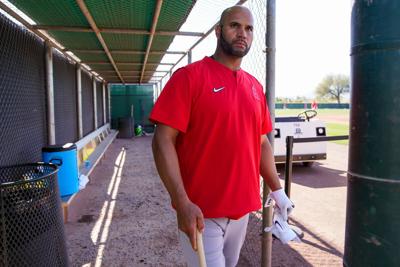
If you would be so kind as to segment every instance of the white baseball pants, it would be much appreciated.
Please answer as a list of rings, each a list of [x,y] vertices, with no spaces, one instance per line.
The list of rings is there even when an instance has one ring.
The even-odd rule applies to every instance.
[[[240,251],[245,239],[249,216],[248,214],[237,220],[234,220],[226,218],[220,218],[204,219],[205,225],[203,236],[203,241],[206,261],[207,263],[207,267],[234,267],[238,262]],[[183,232],[179,231],[180,242],[184,255],[189,267],[199,267],[199,259],[196,251],[193,250],[188,237]]]

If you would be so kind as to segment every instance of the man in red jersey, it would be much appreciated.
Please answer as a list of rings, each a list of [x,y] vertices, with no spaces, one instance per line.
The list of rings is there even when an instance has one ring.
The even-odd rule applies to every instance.
[[[196,230],[203,231],[203,243],[208,266],[236,266],[245,237],[249,213],[261,209],[259,176],[261,175],[273,192],[271,194],[285,219],[294,206],[281,188],[274,161],[273,151],[266,136],[272,129],[268,107],[260,83],[252,76],[240,68],[242,59],[249,51],[253,38],[253,18],[250,10],[241,6],[233,6],[222,13],[219,23],[215,30],[218,41],[215,53],[211,56],[177,70],[166,85],[157,101],[149,118],[157,124],[153,140],[153,154],[159,174],[170,195],[172,204],[176,211],[181,242],[184,254],[190,266],[197,266],[198,262],[195,251],[197,247]]]

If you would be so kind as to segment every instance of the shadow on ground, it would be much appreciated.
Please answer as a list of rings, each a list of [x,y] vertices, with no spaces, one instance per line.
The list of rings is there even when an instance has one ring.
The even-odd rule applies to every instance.
[[[313,188],[343,187],[347,185],[347,181],[346,172],[339,170],[330,168],[323,164],[315,162],[312,167],[306,167],[301,164],[297,163],[293,164],[292,175],[292,182],[297,184]],[[277,168],[282,180],[285,176],[285,165],[278,165]]]
[[[292,242],[288,245],[285,245],[275,238],[272,243],[272,266],[342,266],[342,254],[322,238],[309,229],[308,229],[293,218],[290,223],[300,228],[305,233],[301,243]],[[259,214],[254,213],[250,216],[247,235],[240,257],[238,266],[240,267],[261,266],[261,234],[262,222]]]
[[[178,243],[177,234],[177,225],[174,211],[172,210],[168,196],[157,175],[150,150],[151,138],[146,137],[138,139],[117,139],[110,147],[105,160],[97,166],[90,178],[90,183],[85,190],[79,193],[71,207],[70,221],[65,225],[69,258],[72,266],[185,266]]]

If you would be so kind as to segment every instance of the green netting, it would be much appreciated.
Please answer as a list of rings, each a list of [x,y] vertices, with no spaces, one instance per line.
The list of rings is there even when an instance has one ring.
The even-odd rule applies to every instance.
[[[98,27],[143,29],[148,30],[150,29],[156,4],[155,0],[114,1],[113,1],[86,0],[85,3],[90,13],[94,19]],[[15,6],[35,20],[39,24],[45,25],[66,26],[74,26],[89,27],[88,23],[81,11],[76,1],[68,0],[10,0]],[[159,18],[157,30],[177,30],[183,23],[196,0],[169,0],[163,2]]]
[[[145,85],[140,86],[134,85],[127,85],[126,91],[128,94],[139,95],[146,95],[153,96],[153,86]]]
[[[110,64],[106,65],[93,65],[90,67],[94,70],[100,70],[98,71],[105,70],[110,70],[114,71],[114,69],[112,65]]]
[[[113,57],[116,62],[143,62],[144,58],[144,54],[114,54],[116,53],[112,54]]]
[[[122,72],[121,74],[123,78],[126,83],[139,83],[140,77],[140,73],[128,73]],[[116,73],[111,73],[102,74],[100,71],[99,73],[109,82],[121,83],[120,79],[119,78]],[[151,73],[145,73],[144,77],[143,78],[143,83],[147,83],[150,78],[152,77]]]
[[[71,32],[53,31],[49,31],[50,34],[60,43],[65,47],[73,51],[75,49],[84,49],[101,50],[103,49],[95,34],[96,33],[88,32]]]
[[[110,50],[140,50],[145,51],[147,46],[148,38],[148,36],[140,35],[122,34],[106,33],[102,33],[102,35],[107,45]]]
[[[98,28],[126,28],[150,31],[157,0],[122,0],[118,1],[96,0],[86,0],[85,3]],[[10,0],[14,5],[34,20],[37,24],[47,26],[69,26],[90,27],[90,26],[75,0]],[[196,0],[165,0],[162,5],[156,31],[177,31],[186,19]],[[94,32],[80,32],[58,31],[48,31],[58,42],[71,51],[78,50],[104,50]],[[149,35],[106,33],[102,32],[102,36],[109,50],[127,50],[146,51]],[[165,36],[155,35],[150,51],[166,51],[175,36]],[[95,54],[79,52],[74,53],[83,61],[91,61],[110,62],[106,54]],[[143,62],[145,55],[131,55],[112,53],[115,62]],[[101,74],[101,70],[114,70],[112,64],[90,66]],[[118,65],[120,71],[133,70],[142,71],[142,66],[134,66]],[[149,55],[148,63],[159,63],[164,55]],[[157,67],[156,65],[146,66],[146,71],[154,71]],[[147,82],[152,73],[145,73],[149,75],[144,78],[143,82]],[[135,78],[134,83],[140,80]]]
[[[148,58],[148,62],[151,63],[156,63],[160,62],[163,56],[164,55],[154,54],[150,54]]]
[[[134,115],[134,119],[136,124],[147,125],[152,125],[148,119],[150,113],[153,107],[153,93],[154,87],[151,85],[111,85],[111,115],[114,125],[118,118],[125,117],[130,117],[131,115],[132,105],[133,107]]]
[[[126,86],[122,85],[111,85],[111,89],[110,94],[113,95],[125,95],[126,93]]]
[[[81,59],[81,60],[85,62],[90,61],[108,62],[110,61],[105,53],[99,54],[101,53],[96,54],[92,53],[87,53],[75,52],[73,53]]]
[[[120,28],[146,29],[150,29],[154,12],[156,1],[154,0],[144,0],[122,1],[110,1],[88,0],[85,2],[99,28],[103,27]]]
[[[88,0],[85,3],[99,28],[105,27],[110,28],[128,28],[149,30],[151,26],[156,0],[110,1]],[[36,22],[43,25],[64,26],[76,26],[89,27],[88,23],[75,1],[43,0],[10,0],[14,5],[29,16]],[[163,2],[159,18],[157,30],[164,30],[177,31],[182,24],[196,0],[177,0],[173,1],[169,0]],[[96,49],[101,47],[96,37],[93,33],[79,33],[52,31],[51,34],[65,46],[71,49],[75,48],[86,49]],[[126,49],[145,50],[149,36],[137,35],[102,33],[109,49]],[[153,50],[158,49],[163,50],[167,49],[173,37],[169,36],[156,36],[152,48]]]
[[[151,50],[160,51],[164,51],[168,48],[174,37],[175,36],[169,36],[155,35],[153,39],[153,44],[152,42]]]
[[[158,21],[157,30],[165,30],[178,29],[184,22],[188,14],[191,10],[193,6],[196,1],[194,0],[180,0],[178,1],[164,1],[162,7]]]
[[[129,65],[119,65],[117,64],[119,70],[122,71],[140,71],[142,70],[142,66],[140,65],[133,65],[135,66]]]
[[[148,95],[153,96],[153,86],[149,85],[125,85],[127,86],[121,85],[112,85],[111,88],[111,95]]]
[[[82,13],[76,1],[56,0],[8,0],[13,4],[19,9],[30,17],[38,24],[45,25],[68,26],[73,26],[90,27],[86,19]]]

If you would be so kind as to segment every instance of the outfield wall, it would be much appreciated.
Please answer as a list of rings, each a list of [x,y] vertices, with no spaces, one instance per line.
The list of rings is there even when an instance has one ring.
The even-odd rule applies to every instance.
[[[311,103],[276,103],[275,106],[276,109],[285,109],[283,108],[290,109],[311,109]],[[348,109],[350,108],[350,104],[348,103],[336,104],[338,103],[319,103],[318,105],[318,109]]]

